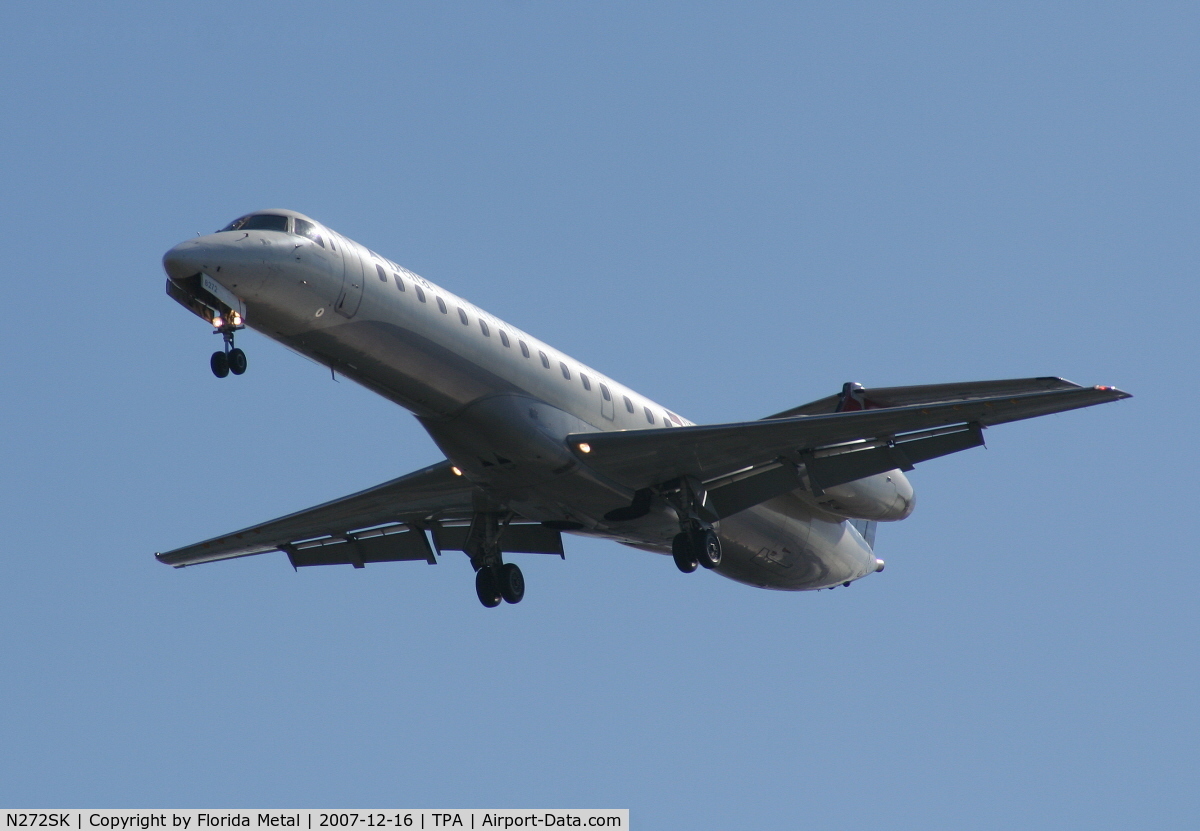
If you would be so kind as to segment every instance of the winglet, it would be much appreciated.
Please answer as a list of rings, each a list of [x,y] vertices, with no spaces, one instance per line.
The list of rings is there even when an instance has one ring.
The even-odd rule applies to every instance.
[[[1094,390],[1101,392],[1109,392],[1114,393],[1113,400],[1119,400],[1133,397],[1131,394],[1110,385],[1095,385]]]

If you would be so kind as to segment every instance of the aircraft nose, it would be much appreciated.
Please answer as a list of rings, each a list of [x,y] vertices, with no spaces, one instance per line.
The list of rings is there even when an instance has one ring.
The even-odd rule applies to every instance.
[[[206,255],[209,251],[208,247],[202,244],[200,239],[186,241],[170,249],[163,257],[163,266],[169,277],[174,280],[180,281],[203,271],[207,268]]]

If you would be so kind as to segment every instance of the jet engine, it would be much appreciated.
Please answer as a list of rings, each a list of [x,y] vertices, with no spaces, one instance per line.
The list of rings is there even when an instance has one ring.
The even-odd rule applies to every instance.
[[[818,496],[808,491],[797,492],[799,496],[823,510],[841,517],[880,521],[896,521],[908,518],[915,506],[915,495],[910,482],[900,470],[895,469],[850,482],[826,488]]]

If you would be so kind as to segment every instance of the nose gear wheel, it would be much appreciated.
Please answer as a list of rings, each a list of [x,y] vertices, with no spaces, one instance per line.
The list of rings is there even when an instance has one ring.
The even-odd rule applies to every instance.
[[[223,378],[229,375],[230,369],[227,353],[223,351],[218,351],[213,353],[210,359],[210,369],[217,378]]]

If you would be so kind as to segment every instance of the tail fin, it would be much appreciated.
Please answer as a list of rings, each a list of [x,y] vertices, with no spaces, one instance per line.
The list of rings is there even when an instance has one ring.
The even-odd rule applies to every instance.
[[[848,522],[857,529],[873,552],[874,549],[877,521],[860,519],[852,519]]]
[[[860,383],[848,382],[844,384],[836,406],[834,412],[849,412],[880,408],[885,406],[867,398],[865,388]]]

